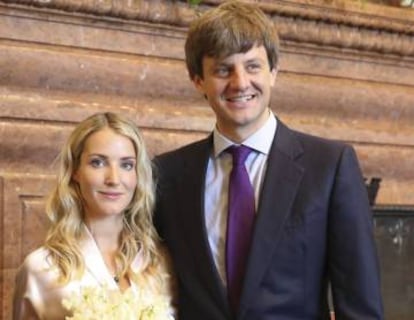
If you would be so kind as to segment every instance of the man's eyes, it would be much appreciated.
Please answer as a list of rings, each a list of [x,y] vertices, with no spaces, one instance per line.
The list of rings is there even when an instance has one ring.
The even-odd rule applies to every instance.
[[[250,72],[255,72],[260,71],[261,67],[261,65],[259,64],[250,64],[246,66],[246,70]]]
[[[214,70],[214,74],[220,77],[223,77],[229,75],[229,68],[221,67],[222,68],[217,68]]]
[[[215,69],[214,70],[214,74],[219,77],[224,77],[231,76],[229,75],[233,72],[232,68],[226,67],[219,67]],[[257,63],[253,63],[245,66],[245,68],[246,72],[251,73],[255,73],[259,72],[262,68],[262,65]]]

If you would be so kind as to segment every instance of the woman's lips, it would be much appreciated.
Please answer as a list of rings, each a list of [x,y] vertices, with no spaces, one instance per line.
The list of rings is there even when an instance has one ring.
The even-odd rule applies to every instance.
[[[117,199],[122,196],[122,193],[118,192],[114,192],[100,191],[99,193],[105,198],[109,199],[113,199],[113,200]]]

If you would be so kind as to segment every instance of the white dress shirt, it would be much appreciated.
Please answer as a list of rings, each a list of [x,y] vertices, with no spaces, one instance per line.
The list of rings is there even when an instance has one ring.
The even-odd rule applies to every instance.
[[[232,166],[232,158],[230,154],[223,151],[236,143],[224,137],[216,128],[213,132],[214,146],[213,152],[209,158],[206,176],[204,210],[205,208],[205,222],[211,253],[220,276],[224,284],[226,284],[225,251],[226,234],[228,210],[228,195],[229,177]],[[255,206],[257,211],[259,197],[265,174],[268,156],[276,132],[277,122],[275,117],[271,112],[265,124],[253,134],[241,143],[253,149],[246,160],[245,165],[255,192]]]

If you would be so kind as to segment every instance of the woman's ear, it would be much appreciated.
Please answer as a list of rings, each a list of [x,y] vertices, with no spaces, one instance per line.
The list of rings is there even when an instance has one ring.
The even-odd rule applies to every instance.
[[[79,179],[79,175],[77,169],[74,173],[73,172],[71,177],[73,181],[74,180],[76,182],[80,182],[78,181]]]

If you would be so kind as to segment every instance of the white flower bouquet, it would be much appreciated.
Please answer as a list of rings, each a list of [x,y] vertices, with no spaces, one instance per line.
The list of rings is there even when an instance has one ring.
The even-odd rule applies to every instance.
[[[172,311],[168,297],[157,295],[147,291],[143,291],[135,292],[130,288],[123,293],[118,290],[110,290],[105,287],[83,287],[78,295],[74,295],[69,298],[62,301],[65,308],[72,312],[72,316],[66,318],[66,320],[162,320],[173,320]]]

